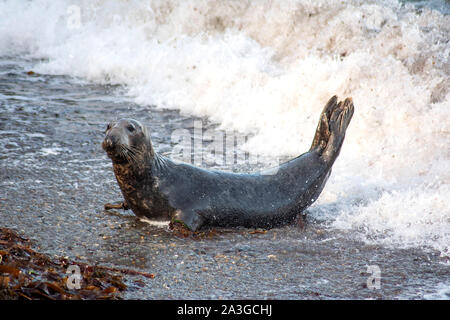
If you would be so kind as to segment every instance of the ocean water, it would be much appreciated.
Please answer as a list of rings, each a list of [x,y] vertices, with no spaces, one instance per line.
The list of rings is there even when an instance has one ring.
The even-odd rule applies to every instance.
[[[233,131],[250,138],[238,148],[260,155],[269,162],[296,156],[309,148],[320,113],[327,100],[335,94],[342,99],[351,95],[355,105],[355,113],[347,133],[343,148],[324,191],[308,212],[309,217],[330,232],[338,232],[348,240],[387,249],[416,250],[440,255],[439,263],[448,266],[450,255],[450,89],[450,5],[448,1],[334,1],[330,0],[236,1],[57,1],[41,0],[37,1],[0,1],[0,60],[7,76],[13,70],[32,71],[46,79],[65,79],[69,84],[108,87],[108,94],[102,93],[100,108],[106,111],[111,103],[111,115],[93,121],[98,125],[122,114],[114,105],[128,102],[127,114],[162,114],[161,119],[175,114],[182,119],[201,118],[211,124],[216,131]],[[41,156],[54,156],[65,152],[64,147],[57,144],[40,148]],[[449,282],[437,284],[443,298],[448,298]],[[170,152],[170,130],[162,132],[166,152]],[[5,120],[15,114],[10,104],[4,104]],[[35,105],[45,105],[37,90],[31,99]],[[69,101],[86,105],[88,97],[76,97]],[[155,134],[165,126],[146,123]],[[3,129],[3,138],[10,142],[11,136]],[[86,114],[95,109],[95,99],[90,106]],[[183,128],[183,122],[172,128]],[[437,297],[432,291],[426,297]],[[222,169],[233,170],[231,164]]]

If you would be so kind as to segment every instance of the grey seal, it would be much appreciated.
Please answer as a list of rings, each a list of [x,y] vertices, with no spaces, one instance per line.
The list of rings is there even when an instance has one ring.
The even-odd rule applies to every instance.
[[[351,120],[354,110],[353,102],[350,97],[339,103],[337,97],[333,96],[324,107],[310,149],[301,155],[270,170],[273,174],[263,171],[252,173],[235,173],[206,169],[174,161],[155,152],[147,128],[138,121],[131,119],[121,119],[108,124],[102,146],[112,161],[114,173],[123,195],[125,201],[118,205],[105,204],[105,209],[116,208],[131,209],[136,216],[153,220],[178,222],[192,231],[214,227],[223,227],[272,228],[290,223],[319,197],[331,172],[332,167],[341,150],[347,128]]]

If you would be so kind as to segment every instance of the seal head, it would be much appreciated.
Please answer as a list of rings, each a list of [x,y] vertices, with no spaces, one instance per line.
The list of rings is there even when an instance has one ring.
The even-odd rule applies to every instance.
[[[158,184],[158,178],[155,174],[155,163],[159,163],[159,156],[154,152],[148,130],[138,121],[131,119],[122,119],[109,123],[106,128],[106,135],[102,143],[102,147],[112,161],[114,173],[125,200],[124,202],[116,205],[112,204],[106,204],[104,209],[119,208],[127,209],[131,208],[138,217],[150,217],[154,220],[169,220],[172,210],[167,204],[166,198],[156,189]]]
[[[144,155],[152,157],[154,153],[151,141],[146,128],[142,124],[135,120],[131,119],[120,119],[120,120],[108,123],[105,132],[106,135],[102,143],[102,147],[109,157],[115,163],[120,163],[133,162],[138,163]]]

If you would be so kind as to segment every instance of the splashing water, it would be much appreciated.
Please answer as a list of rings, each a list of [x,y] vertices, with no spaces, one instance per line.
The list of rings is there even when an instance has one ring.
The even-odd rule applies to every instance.
[[[351,231],[356,238],[389,246],[436,248],[445,256],[450,256],[450,207],[447,202],[450,197],[450,99],[449,94],[450,16],[425,8],[419,9],[394,1],[330,1],[203,1],[81,1],[76,6],[70,1],[42,1],[5,1],[0,4],[0,55],[15,55],[43,59],[33,70],[40,73],[71,75],[99,83],[124,84],[129,96],[142,105],[155,105],[160,108],[180,109],[182,113],[207,117],[225,128],[255,135],[243,148],[274,157],[299,154],[309,147],[321,109],[329,97],[336,94],[341,98],[352,95],[355,105],[355,113],[342,150],[326,188],[310,212],[315,218],[328,220],[333,228]]]

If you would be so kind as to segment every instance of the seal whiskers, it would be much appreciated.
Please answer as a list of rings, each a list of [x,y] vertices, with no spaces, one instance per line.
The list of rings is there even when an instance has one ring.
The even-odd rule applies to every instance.
[[[138,158],[139,155],[142,154],[142,150],[141,152],[139,149],[132,146],[120,145],[119,148],[119,152],[122,156],[126,157],[129,162],[137,162]]]

